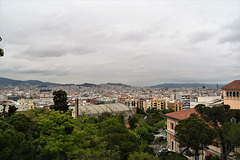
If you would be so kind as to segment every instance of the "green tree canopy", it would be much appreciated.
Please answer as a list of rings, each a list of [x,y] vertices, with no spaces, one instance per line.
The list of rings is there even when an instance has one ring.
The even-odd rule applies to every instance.
[[[136,128],[135,131],[138,136],[142,139],[146,141],[147,141],[148,145],[149,144],[154,141],[154,135],[153,133],[156,129],[146,124],[144,125],[142,125]]]
[[[9,117],[13,115],[14,115],[18,108],[13,105],[10,105],[8,110],[7,117]]]
[[[32,143],[32,142],[25,140],[24,135],[22,132],[17,132],[19,131],[15,130],[13,126],[5,122],[1,121],[0,122],[0,159],[3,160],[13,160],[17,159],[22,160],[28,159],[29,160],[34,159],[34,147]]]
[[[129,115],[128,122],[130,126],[131,131],[132,130],[138,126],[138,124],[137,124],[139,120],[141,117],[141,115],[137,114],[132,114],[134,115],[130,116]]]
[[[128,160],[158,160],[158,157],[155,156],[148,153],[140,152],[135,152],[131,154],[130,155],[128,158]]]
[[[205,123],[195,114],[191,114],[189,118],[182,120],[181,119],[175,129],[176,134],[175,137],[181,146],[185,148],[181,153],[183,153],[189,149],[190,149],[194,150],[195,154],[195,156],[198,156],[199,155],[198,151],[201,150],[202,150],[212,143],[213,138],[215,133],[213,129],[209,127],[209,125]]]
[[[39,128],[39,133],[38,131],[39,136],[35,141],[38,147],[38,152],[40,160],[41,159],[58,159],[62,158],[66,159],[69,157],[68,152],[74,150],[73,145],[73,139],[71,133],[73,132],[74,126],[76,119],[73,119],[68,112],[63,114],[58,111],[51,111],[47,114],[42,114],[38,117],[37,121]]]
[[[26,137],[30,138],[31,136],[31,122],[30,118],[26,116],[23,114],[15,114],[10,117],[5,118],[4,121],[8,122],[11,125],[19,132],[21,132],[25,134],[26,136]]]
[[[164,114],[161,112],[154,112],[152,113],[148,116],[148,117],[146,121],[148,125],[153,126],[160,121],[164,119],[165,119]]]
[[[240,139],[240,134],[236,134],[236,132],[240,130],[238,129],[239,125],[235,124],[233,124],[232,120],[233,118],[236,122],[240,122],[240,110],[234,109],[230,109],[230,105],[223,105],[210,107],[206,107],[203,105],[197,105],[195,108],[200,114],[203,120],[211,125],[215,130],[217,134],[217,138],[219,139],[222,150],[221,155],[221,159],[227,160],[226,159],[230,152],[232,152],[235,146],[239,146],[238,140]]]
[[[67,97],[67,93],[66,92],[62,90],[57,90],[59,91],[54,91],[53,93],[53,97],[54,105],[52,106],[55,111],[62,111],[66,112],[68,109]]]

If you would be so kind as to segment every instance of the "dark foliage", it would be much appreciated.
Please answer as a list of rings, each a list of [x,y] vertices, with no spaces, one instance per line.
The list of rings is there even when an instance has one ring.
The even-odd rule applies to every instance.
[[[59,111],[57,110],[65,112],[68,110],[67,96],[67,93],[66,92],[62,90],[57,90],[59,91],[54,91],[53,94],[54,98],[53,96],[54,105],[52,106],[55,111]]]

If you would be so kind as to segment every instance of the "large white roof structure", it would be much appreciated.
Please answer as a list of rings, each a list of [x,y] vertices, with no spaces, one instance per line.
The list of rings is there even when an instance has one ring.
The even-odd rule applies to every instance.
[[[127,114],[132,114],[132,112],[129,107],[125,106],[124,104],[118,103],[111,103],[113,104],[109,104],[93,105],[85,105],[79,106],[79,112],[78,112],[80,116],[83,115],[89,115],[87,116],[91,115],[96,116],[100,115],[105,112],[111,113],[115,113],[118,114],[122,112],[129,113]],[[75,107],[71,107],[72,110],[73,108],[73,116],[75,112]]]

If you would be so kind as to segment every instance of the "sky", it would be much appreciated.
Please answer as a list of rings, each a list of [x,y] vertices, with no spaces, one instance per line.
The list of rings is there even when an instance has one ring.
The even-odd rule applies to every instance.
[[[240,78],[240,0],[114,0],[103,1],[99,0],[0,0],[0,35],[3,40],[0,44],[6,54],[0,60],[0,77],[22,80],[39,80],[47,82],[82,84],[86,82],[98,84],[111,82],[116,83],[122,83],[135,86],[147,86],[165,83],[201,83],[224,84]]]

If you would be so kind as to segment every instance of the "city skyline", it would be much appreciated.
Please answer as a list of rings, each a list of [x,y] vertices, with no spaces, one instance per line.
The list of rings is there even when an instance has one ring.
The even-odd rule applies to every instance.
[[[240,58],[239,54],[240,46],[240,1],[236,0],[210,1],[204,1],[198,2],[194,0],[172,1],[157,0],[153,1],[72,1],[57,0],[53,1],[22,1],[0,1],[0,35],[3,40],[0,44],[6,54],[0,60],[0,69],[1,77],[23,80],[40,80],[45,82],[68,83],[82,84],[87,82],[98,84],[111,82],[118,83],[118,82],[135,86],[150,86],[168,82],[181,83],[214,83],[225,84],[239,78]]]

